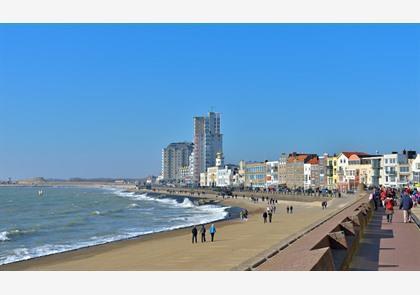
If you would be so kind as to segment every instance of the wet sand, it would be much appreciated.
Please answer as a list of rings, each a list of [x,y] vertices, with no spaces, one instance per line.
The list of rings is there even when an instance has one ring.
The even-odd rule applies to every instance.
[[[264,224],[261,216],[268,204],[261,202],[257,204],[252,203],[249,199],[224,199],[223,203],[230,206],[246,208],[250,211],[249,221],[231,220],[216,223],[217,231],[215,242],[199,243],[193,245],[191,241],[191,228],[149,235],[131,240],[120,241],[65,253],[57,254],[21,262],[0,266],[0,270],[27,270],[34,271],[38,270],[83,271],[118,271],[143,270],[147,271],[198,270],[208,271],[217,270],[229,270],[270,248],[290,236],[323,219],[333,211],[338,211],[356,200],[354,196],[330,200],[328,210],[322,211],[320,202],[303,202],[281,201],[277,205],[277,212],[274,216],[272,224]],[[295,213],[291,215],[286,214],[286,205],[293,205]],[[199,196],[221,201],[221,198],[216,198],[211,195],[203,195]],[[207,240],[210,238],[208,233]]]

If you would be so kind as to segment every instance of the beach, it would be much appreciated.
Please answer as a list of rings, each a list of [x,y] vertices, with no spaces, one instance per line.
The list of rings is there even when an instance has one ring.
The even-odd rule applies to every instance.
[[[242,221],[238,219],[223,221],[216,223],[217,230],[215,242],[199,243],[194,246],[191,242],[191,228],[177,230],[143,236],[138,238],[110,243],[73,251],[0,266],[0,270],[9,270],[48,271],[52,270],[67,271],[217,271],[228,271],[263,252],[296,233],[302,231],[312,224],[322,221],[327,215],[337,211],[356,201],[357,196],[347,196],[343,198],[336,198],[330,201],[328,210],[322,210],[320,201],[308,202],[278,201],[276,213],[271,224],[264,224],[261,216],[268,204],[260,202],[256,205],[247,198],[227,199],[216,198],[212,195],[203,195],[199,197],[223,202],[227,206],[246,208],[250,212],[248,221]],[[294,214],[286,214],[286,206],[294,206]]]

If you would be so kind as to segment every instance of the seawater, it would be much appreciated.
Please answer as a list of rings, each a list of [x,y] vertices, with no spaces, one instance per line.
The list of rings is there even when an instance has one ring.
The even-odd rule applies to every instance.
[[[171,196],[157,197],[145,194],[137,194],[115,189],[66,187],[0,187],[0,265],[101,244],[132,238],[143,235],[182,228],[224,219],[228,217],[230,208],[216,205],[198,205],[188,198]],[[44,196],[38,196],[39,189],[44,191]]]

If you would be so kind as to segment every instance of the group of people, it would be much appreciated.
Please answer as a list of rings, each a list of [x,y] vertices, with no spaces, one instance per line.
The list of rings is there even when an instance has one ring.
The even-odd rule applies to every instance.
[[[277,210],[277,206],[276,205],[272,205],[272,206],[267,207],[263,214],[263,219],[264,223],[272,223],[272,219]],[[286,213],[289,214],[294,214],[294,207],[292,206],[287,205],[286,209]]]
[[[264,211],[263,216],[264,223],[267,223],[267,219],[268,217],[268,222],[271,223],[272,223],[273,212],[271,210],[267,209],[268,210]]]
[[[207,242],[206,238],[206,234],[207,230],[204,224],[202,225],[201,226],[199,231],[197,228],[197,226],[193,226],[192,233],[192,243],[198,243],[198,234],[200,231],[201,237],[201,242],[203,243]],[[210,227],[209,231],[211,236],[211,242],[214,242],[214,240],[216,232],[216,228],[214,224],[213,223]]]
[[[392,223],[394,214],[394,208],[399,205],[399,209],[403,210],[404,216],[404,223],[411,223],[411,212],[412,208],[418,205],[420,201],[420,195],[417,189],[413,189],[407,188],[401,191],[398,199],[398,191],[393,188],[386,188],[382,187],[378,189],[375,189],[368,199],[372,202],[376,212],[380,206],[384,208],[388,223]]]

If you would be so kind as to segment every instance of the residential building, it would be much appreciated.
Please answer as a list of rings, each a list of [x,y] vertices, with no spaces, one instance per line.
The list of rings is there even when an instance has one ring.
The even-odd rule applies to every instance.
[[[162,150],[162,175],[164,180],[169,181],[181,181],[185,174],[185,167],[188,167],[190,163],[190,156],[193,150],[193,144],[189,142],[182,142],[178,143],[172,143]]]
[[[303,189],[305,186],[305,165],[313,158],[319,157],[315,154],[303,154],[293,153],[288,155],[288,159],[286,165],[286,184],[288,188],[295,189]]]
[[[416,187],[420,187],[420,154],[417,154],[415,160],[414,158],[411,164],[411,170],[412,172],[411,181]]]
[[[235,182],[235,175],[237,175],[238,171],[238,166],[236,165],[232,165],[228,164],[230,165],[226,165],[223,167],[218,169],[217,174],[217,181],[216,183],[217,187],[230,187],[234,186]]]
[[[279,162],[278,175],[279,186],[286,186],[286,167],[288,156],[286,153],[282,153],[279,158]]]
[[[337,165],[338,171],[337,169],[338,181],[338,189],[341,191],[357,190],[359,182],[359,172],[355,166],[360,164],[360,160],[359,156],[367,155],[366,153],[360,152],[341,152],[337,159]]]
[[[245,176],[245,184],[244,182],[245,187],[252,188],[265,188],[266,184],[266,162],[249,162],[244,164]]]
[[[364,156],[360,156],[360,168],[359,166],[360,183],[362,183],[368,187],[378,187],[383,184],[382,181],[384,177],[382,168],[383,156],[381,155],[368,155]]]
[[[192,181],[192,177],[190,172],[190,168],[189,166],[185,166],[180,168],[180,182],[186,184],[190,184]]]
[[[266,188],[275,189],[277,189],[279,184],[279,176],[278,172],[279,166],[279,161],[270,161],[266,162]]]
[[[415,157],[415,152],[411,151],[408,152],[404,150],[402,153],[394,152],[390,154],[385,154],[384,157],[383,170],[384,168],[384,184],[386,187],[401,188],[406,187],[410,182],[412,164],[410,167],[409,161],[409,157],[411,158]]]
[[[209,187],[217,187],[217,175],[219,167],[215,166],[213,167],[211,167],[207,168],[207,182],[206,186]]]
[[[328,184],[327,173],[328,159],[328,155],[329,154],[325,153],[323,155],[319,157],[319,188],[324,189],[325,187],[326,189]]]
[[[328,157],[328,162],[326,171],[327,177],[327,188],[331,190],[334,190],[338,188],[338,177],[337,172],[338,166],[337,164],[338,158],[336,154],[332,155],[334,156]]]
[[[207,172],[202,172],[204,173],[200,173],[200,187],[206,187],[207,185]]]
[[[192,168],[191,166],[193,181],[198,183],[200,179],[200,174],[207,171],[207,168],[215,166],[215,161],[217,153],[223,153],[223,136],[221,133],[221,122],[219,113],[210,112],[207,116],[199,117],[194,117],[194,158],[192,161]]]
[[[305,163],[304,164],[304,188],[305,190],[312,189],[319,189],[320,187],[320,171],[319,158],[317,157],[313,157],[303,162]]]
[[[205,187],[230,187],[234,185],[237,180],[235,176],[238,174],[238,165],[224,165],[224,158],[222,153],[217,153],[215,161],[216,166],[207,168],[207,172],[200,173],[200,186]]]
[[[384,154],[384,168],[385,176],[384,185],[387,187],[399,188],[399,187],[407,185],[409,172],[408,167],[408,158],[404,155],[397,152],[393,152],[390,154]],[[403,175],[400,174],[402,171]]]

